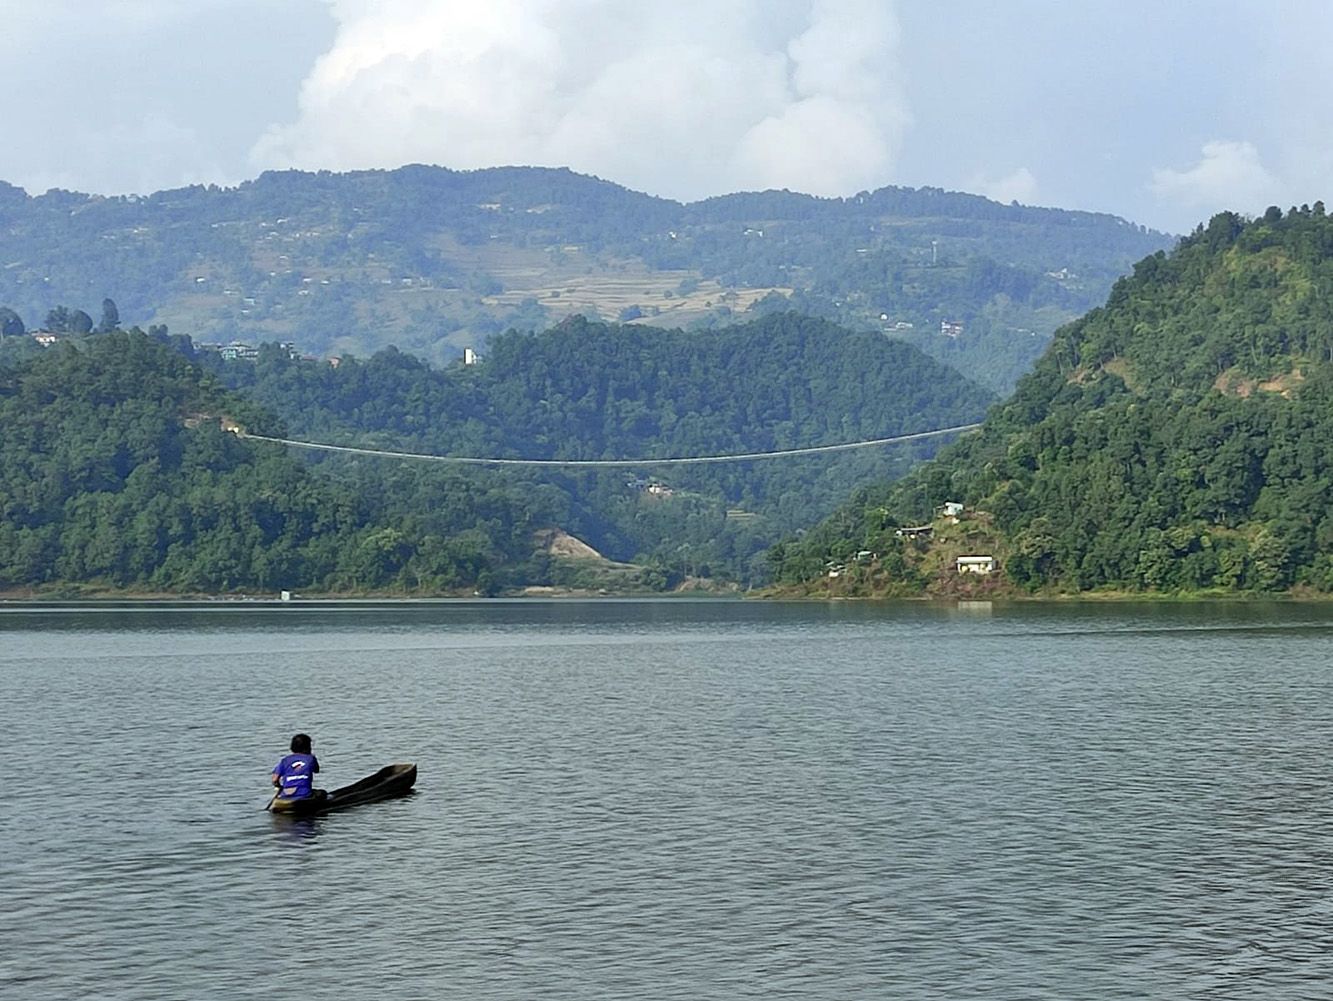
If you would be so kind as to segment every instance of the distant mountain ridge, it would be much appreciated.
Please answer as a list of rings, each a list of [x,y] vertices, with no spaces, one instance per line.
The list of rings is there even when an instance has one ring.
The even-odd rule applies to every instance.
[[[36,197],[0,183],[0,303],[13,308],[33,327],[57,304],[78,306],[112,297],[129,322],[165,324],[201,340],[291,340],[308,353],[369,353],[390,343],[440,363],[508,328],[542,329],[572,314],[688,328],[724,326],[749,315],[797,309],[855,329],[880,330],[911,342],[992,388],[1007,388],[1035,358],[1056,326],[1103,300],[1112,281],[1134,261],[1173,240],[1108,215],[998,204],[976,195],[892,187],[837,200],[779,191],[733,194],[684,205],[561,169],[513,167],[464,172],[412,165],[393,171],[266,173],[235,188],[191,187],[146,196],[100,197],[55,190]]]
[[[1254,221],[1225,212],[1184,240],[1174,253],[1150,255],[1115,286],[1105,306],[1061,329],[1036,367],[1010,399],[992,410],[981,432],[952,446],[897,485],[867,490],[804,539],[772,553],[781,578],[792,585],[827,587],[824,568],[853,552],[875,551],[877,563],[836,576],[837,588],[873,593],[950,589],[959,579],[949,559],[967,548],[996,556],[1004,583],[1022,589],[1162,591],[1333,591],[1333,221],[1317,203],[1284,213],[1275,207]],[[945,501],[962,502],[969,513],[957,526],[931,520]],[[924,522],[936,531],[903,539],[896,526]]]

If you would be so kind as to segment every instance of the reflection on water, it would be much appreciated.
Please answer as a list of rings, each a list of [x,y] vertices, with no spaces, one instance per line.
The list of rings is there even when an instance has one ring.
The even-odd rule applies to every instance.
[[[12,775],[0,824],[0,995],[17,997],[248,998],[297,991],[311,998],[1290,998],[1323,996],[1332,971],[1329,831],[1333,609],[1293,605],[777,604],[660,601],[39,610],[0,605],[0,696]],[[265,813],[269,769],[298,729],[314,734],[329,787],[349,783],[396,759],[418,761],[420,795],[298,820]]]
[[[299,845],[312,840],[320,833],[320,817],[288,817],[274,814],[270,814],[273,829],[279,840]]]
[[[994,603],[989,600],[958,600],[956,607],[958,614],[964,616],[990,617],[993,613]]]

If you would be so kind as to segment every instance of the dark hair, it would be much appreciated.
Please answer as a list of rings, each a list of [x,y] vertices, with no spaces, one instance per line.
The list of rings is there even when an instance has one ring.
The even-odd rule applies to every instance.
[[[293,753],[298,753],[307,754],[311,753],[312,743],[310,736],[304,733],[297,733],[291,740],[290,748]]]

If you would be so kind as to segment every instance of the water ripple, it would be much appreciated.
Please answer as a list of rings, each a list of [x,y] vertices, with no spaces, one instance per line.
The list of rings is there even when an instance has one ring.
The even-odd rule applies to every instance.
[[[263,611],[3,614],[0,688],[11,762],[33,763],[11,779],[0,825],[0,994],[26,998],[260,998],[297,990],[307,998],[657,998],[1230,999],[1325,997],[1333,963],[1326,783],[1333,673],[1319,643],[1331,626],[1323,610],[1224,606],[1006,609],[962,617],[932,608],[647,603]],[[421,790],[405,799],[300,823],[262,813],[265,774],[293,729],[309,729],[334,785],[393,760],[417,760]]]

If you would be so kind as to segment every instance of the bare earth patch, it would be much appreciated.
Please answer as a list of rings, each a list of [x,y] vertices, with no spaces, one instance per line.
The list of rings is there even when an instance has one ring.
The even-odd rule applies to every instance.
[[[1260,383],[1258,388],[1263,391],[1277,393],[1285,398],[1290,399],[1294,391],[1305,379],[1303,372],[1298,368],[1273,379]]]
[[[1234,368],[1220,374],[1213,384],[1213,388],[1223,394],[1243,399],[1252,395],[1256,390],[1268,393],[1275,393],[1290,400],[1295,390],[1306,380],[1302,370],[1298,368],[1269,380],[1261,381],[1246,377]]]
[[[537,532],[535,542],[542,550],[553,556],[577,560],[604,560],[602,554],[581,540],[559,529],[550,529]]]

